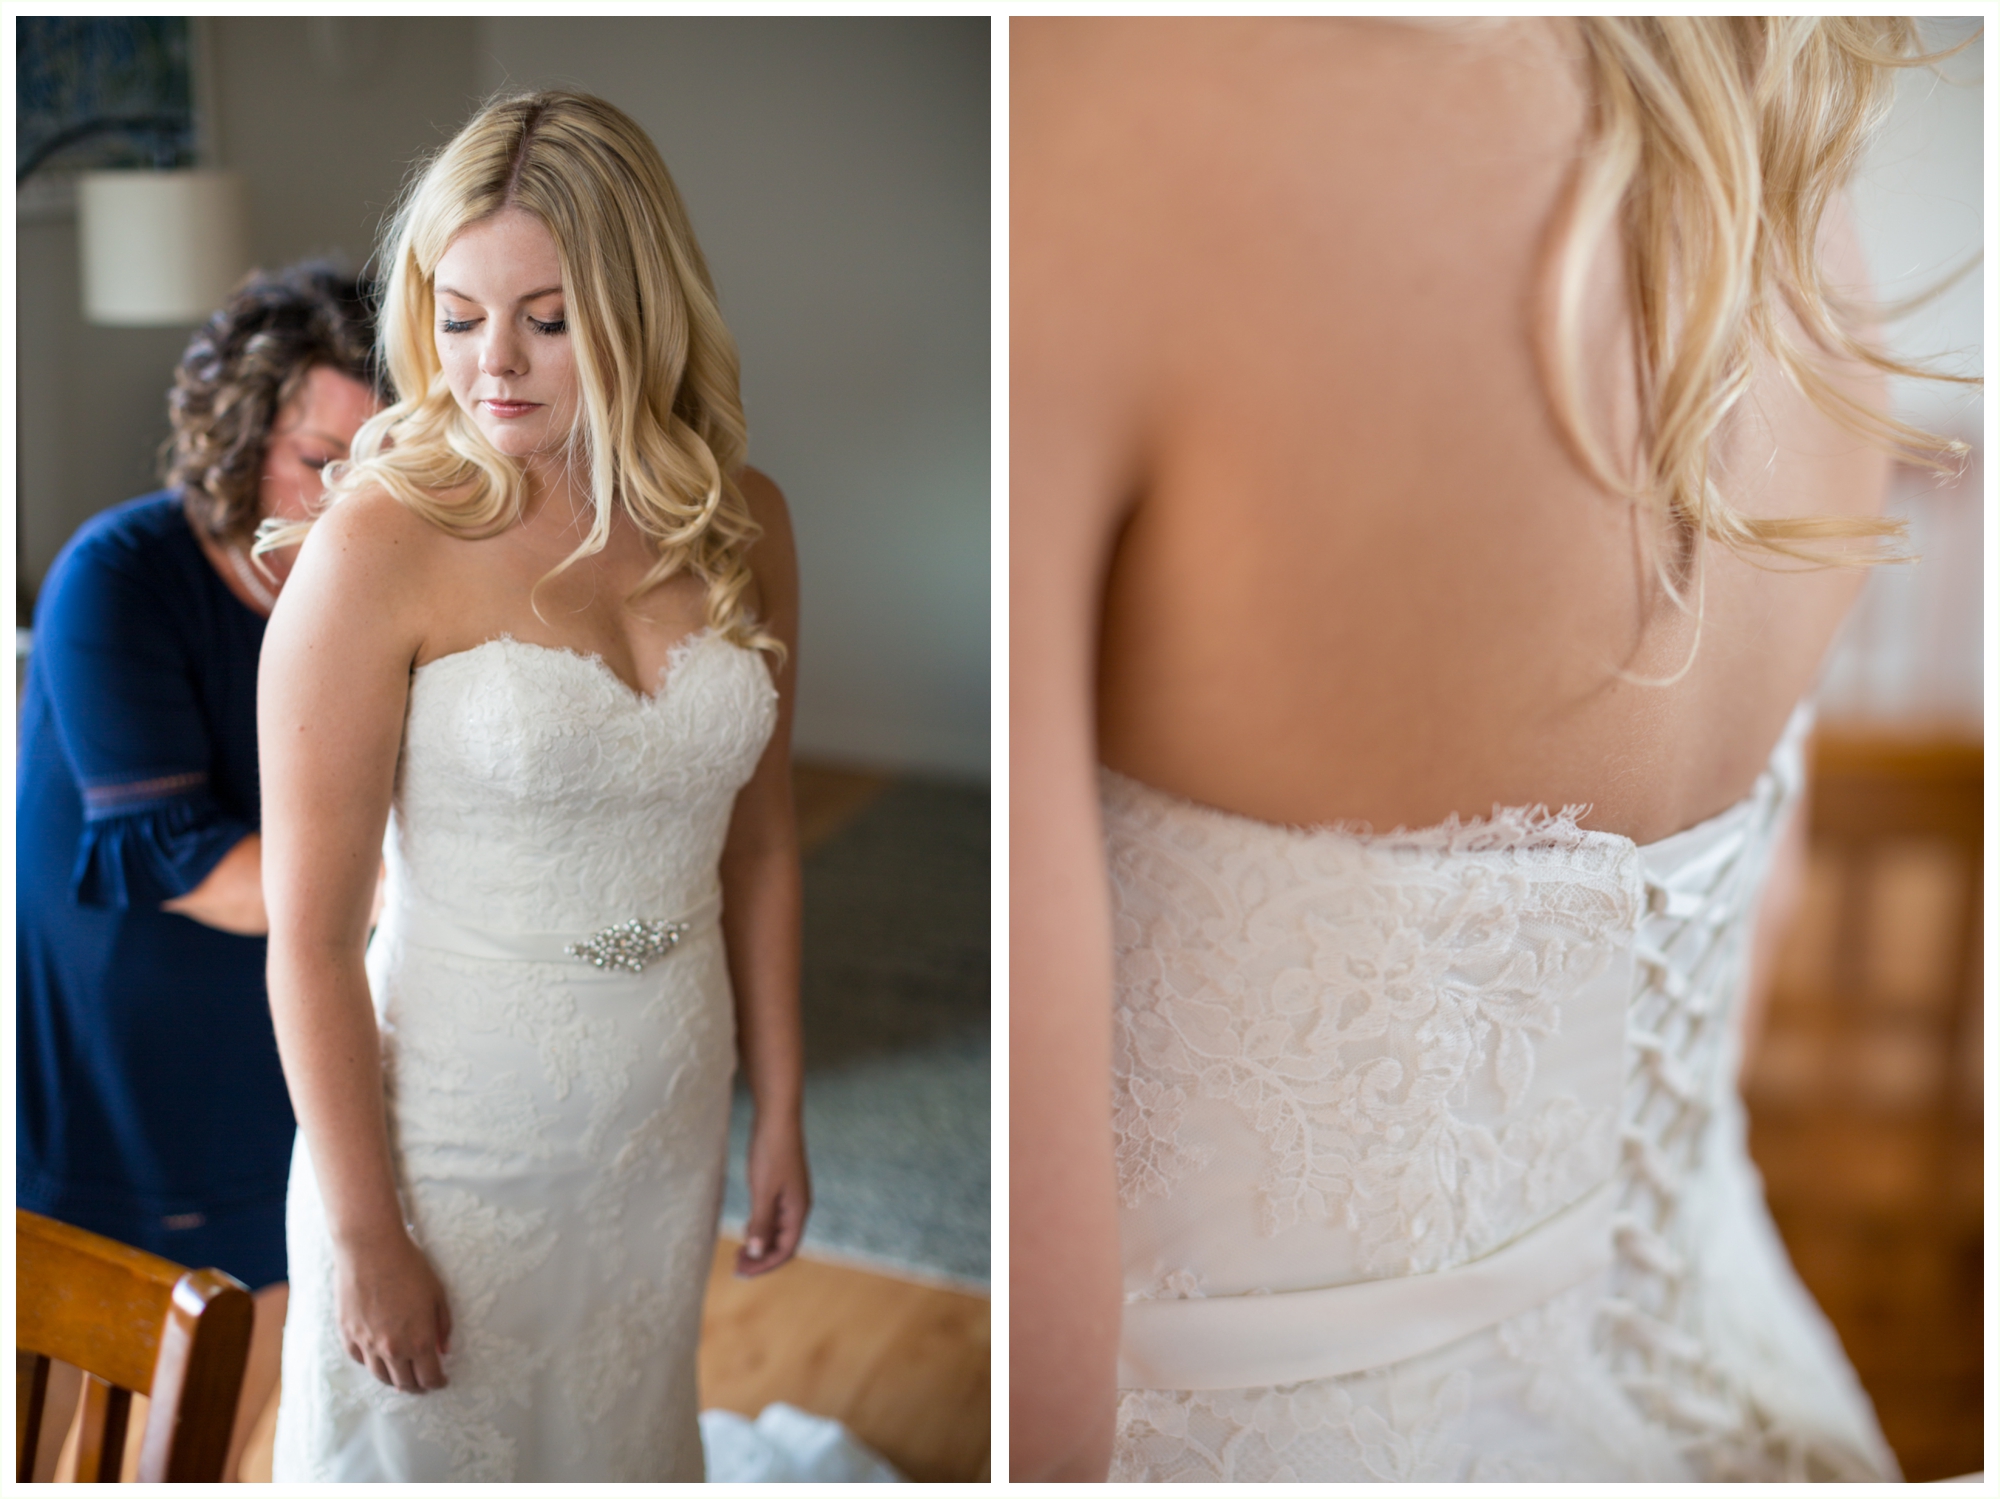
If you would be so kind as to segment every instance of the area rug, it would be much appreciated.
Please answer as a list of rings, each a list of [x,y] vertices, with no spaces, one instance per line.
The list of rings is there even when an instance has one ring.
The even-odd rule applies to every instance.
[[[802,1251],[891,1273],[984,1292],[990,1276],[990,1161],[989,799],[985,788],[899,779],[804,860],[803,1006],[806,1055],[804,1122],[816,1198]],[[740,1235],[749,1204],[742,1169],[750,1118],[749,1098],[739,1082],[734,1108],[724,1231]]]

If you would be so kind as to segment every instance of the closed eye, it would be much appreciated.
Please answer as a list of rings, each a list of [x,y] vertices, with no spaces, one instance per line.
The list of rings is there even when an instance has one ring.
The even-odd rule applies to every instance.
[[[441,331],[448,334],[456,334],[470,331],[474,324],[474,320],[457,321],[447,317],[441,320]]]
[[[558,318],[550,322],[544,322],[529,316],[528,321],[537,332],[546,335],[557,335],[566,332],[566,318]]]

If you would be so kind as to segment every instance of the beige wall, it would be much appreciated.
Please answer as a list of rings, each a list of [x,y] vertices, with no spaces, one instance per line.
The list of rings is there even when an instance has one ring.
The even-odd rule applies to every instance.
[[[412,161],[446,140],[483,93],[504,83],[567,82],[605,93],[654,133],[689,203],[743,352],[753,458],[783,483],[796,509],[807,612],[797,739],[803,754],[983,778],[988,744],[988,71],[985,21],[361,18],[210,19],[196,42],[211,158],[249,178],[253,251],[268,266],[319,253],[359,266]],[[189,331],[89,328],[78,313],[74,214],[45,184],[19,217],[20,575],[32,588],[73,529],[95,511],[151,489],[172,369]]]
[[[17,277],[15,291],[17,342],[17,564],[23,597],[36,588],[54,555],[76,527],[101,508],[152,489],[157,448],[168,432],[163,398],[188,330],[96,328],[82,322],[74,212],[66,198],[48,206],[32,203],[17,215]]]
[[[343,18],[335,20],[285,17],[212,19],[206,56],[214,71],[214,148],[226,165],[247,175],[252,185],[252,251],[260,264],[284,264],[309,255],[328,255],[357,267],[371,254],[378,229],[415,159],[443,144],[474,107],[478,92],[475,63],[477,22],[468,18]]]
[[[1853,205],[1878,297],[1891,304],[1924,294],[1954,269],[1967,272],[1886,330],[1898,355],[1950,373],[1979,375],[1983,361],[1983,185],[1985,178],[1982,119],[1984,88],[1983,51],[1977,40],[1967,50],[1933,68],[1910,69],[1898,74],[1895,107],[1886,129],[1873,144],[1853,189]],[[1984,438],[1979,392],[1932,381],[1898,379],[1892,383],[1898,414],[1929,429],[1977,444]],[[1926,46],[1941,50],[1980,30],[1976,17],[1923,22]]]
[[[1926,429],[1966,441],[1972,448],[1963,472],[1940,474],[1899,468],[1891,496],[1892,511],[1908,519],[1914,563],[1874,570],[1830,655],[1820,693],[1821,714],[1828,720],[1894,722],[1978,734],[1983,716],[1982,569],[1992,539],[1983,524],[1985,459],[1982,391],[1936,381],[1896,378],[1891,384],[1898,415]],[[1983,53],[1978,42],[1934,69],[1912,69],[1898,76],[1896,108],[1854,186],[1853,203],[1878,297],[1892,303],[1928,292],[1954,268],[1970,270],[1886,330],[1899,356],[1949,373],[1978,375],[1984,366]],[[1975,17],[1924,22],[1927,46],[1945,48],[1980,28]]]

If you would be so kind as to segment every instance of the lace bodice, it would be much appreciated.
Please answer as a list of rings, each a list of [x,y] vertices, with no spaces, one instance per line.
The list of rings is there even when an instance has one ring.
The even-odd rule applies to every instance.
[[[1195,805],[1105,770],[1099,788],[1113,895],[1116,997],[1112,1094],[1127,1308],[1118,1477],[1473,1477],[1474,1449],[1445,1439],[1481,1422],[1475,1390],[1511,1359],[1539,1379],[1542,1402],[1594,1427],[1526,1457],[1486,1453],[1486,1476],[1778,1476],[1798,1465],[1861,1470],[1872,1461],[1772,1414],[1797,1408],[1795,1371],[1754,1350],[1759,1338],[1841,1364],[1793,1282],[1761,1213],[1735,1107],[1733,1017],[1746,966],[1748,932],[1773,840],[1800,784],[1801,713],[1750,797],[1721,816],[1652,846],[1577,826],[1583,809],[1500,809],[1487,821],[1392,833],[1281,828]],[[1751,1258],[1775,1261],[1781,1285],[1762,1327],[1717,1327],[1717,1308],[1738,1302],[1705,1267],[1752,1217]],[[1323,1459],[1302,1469],[1284,1450],[1296,1438]]]
[[[704,630],[674,649],[653,694],[637,695],[599,659],[501,637],[419,667],[412,681],[388,850],[391,906],[407,898],[472,927],[501,930],[592,930],[632,915],[667,916],[693,908],[709,896],[735,796],[769,737],[776,714],[776,692],[760,657]]]

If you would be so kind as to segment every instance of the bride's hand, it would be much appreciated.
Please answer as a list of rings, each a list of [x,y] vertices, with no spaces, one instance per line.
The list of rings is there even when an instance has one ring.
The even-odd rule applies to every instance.
[[[449,1350],[451,1319],[445,1290],[425,1255],[406,1234],[399,1232],[380,1244],[361,1249],[336,1249],[336,1321],[348,1356],[368,1369],[380,1381],[407,1393],[421,1393],[447,1386],[441,1360]]]
[[[797,1124],[765,1126],[761,1122],[753,1127],[746,1167],[751,1208],[734,1270],[740,1276],[755,1276],[777,1268],[793,1257],[801,1238],[812,1195],[802,1135]]]

